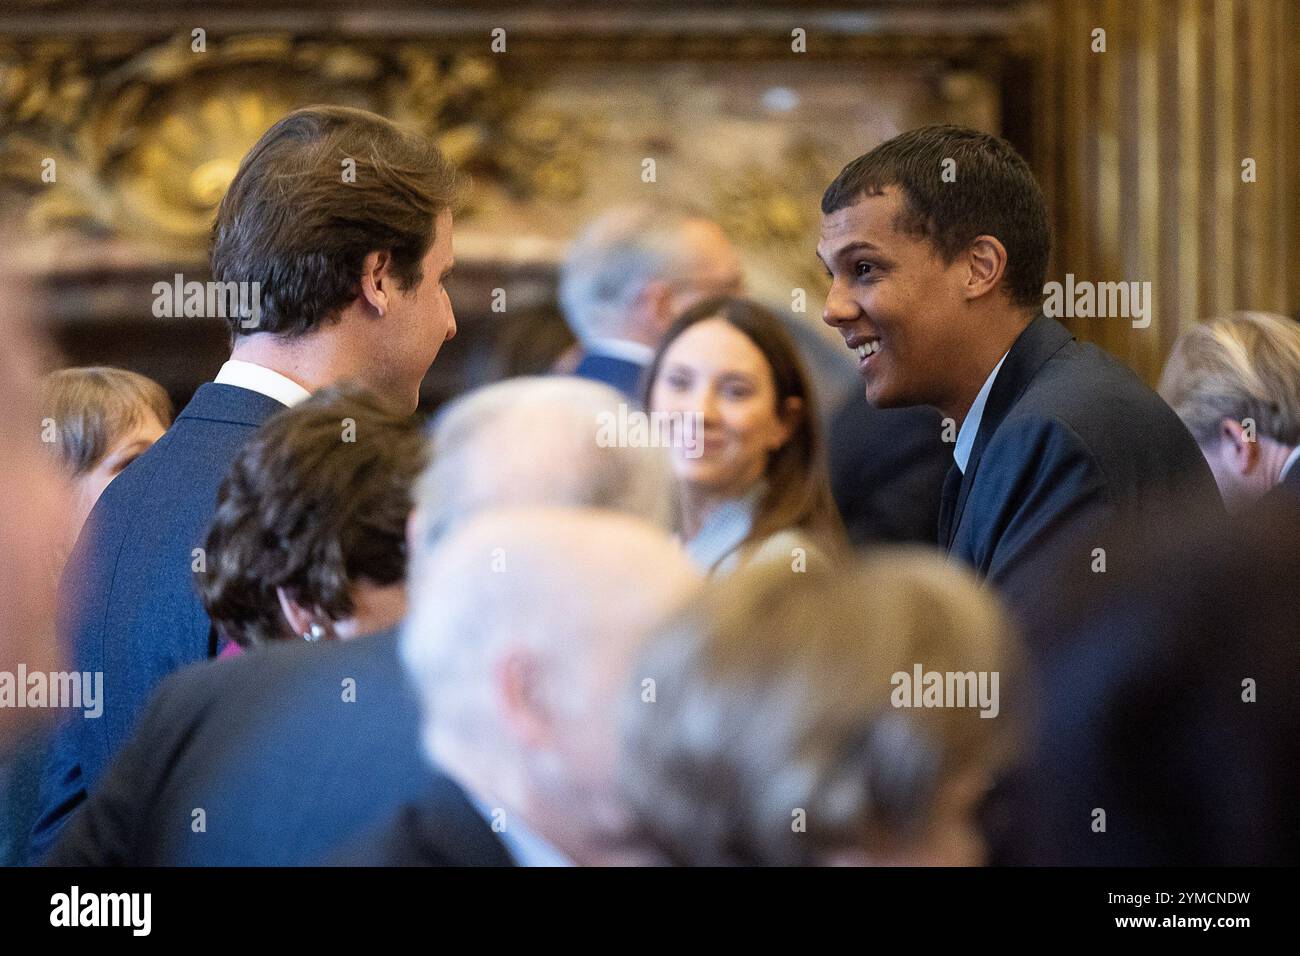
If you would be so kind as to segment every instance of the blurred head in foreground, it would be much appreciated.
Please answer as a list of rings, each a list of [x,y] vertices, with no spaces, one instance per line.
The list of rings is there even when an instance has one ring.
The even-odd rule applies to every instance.
[[[602,445],[597,441],[603,417],[615,416],[624,397],[611,387],[596,382],[564,377],[526,377],[489,385],[466,394],[443,409],[432,426],[432,461],[418,482],[412,532],[413,551],[429,547],[454,524],[487,508],[541,506],[593,507],[625,512],[667,529],[671,521],[672,479],[664,448]]]
[[[0,575],[0,671],[16,673],[21,663],[31,672],[57,669],[58,655],[54,637],[55,575],[50,571],[57,566],[59,548],[68,536],[70,490],[66,481],[41,446],[38,383],[41,365],[37,334],[31,322],[34,303],[4,262],[0,262],[0,387],[0,449],[0,552],[5,556],[5,572]],[[0,754],[12,743],[14,729],[49,712],[34,709],[0,707]]]
[[[777,564],[753,564],[711,582],[706,592],[651,639],[633,671],[637,685],[624,694],[621,775],[640,841],[671,863],[686,865],[790,865],[835,864],[975,865],[985,857],[975,817],[979,803],[1010,749],[1013,725],[997,704],[1015,650],[1006,621],[991,597],[966,574],[927,554],[887,549],[848,573],[811,568],[801,575]],[[966,681],[964,701],[954,693],[933,700],[950,706],[909,706],[929,699],[911,685],[934,671],[947,689],[952,674]],[[653,701],[641,689],[653,680]]]
[[[1297,465],[1300,443],[1300,324],[1283,315],[1260,312],[1239,312],[1227,317],[1196,324],[1181,334],[1174,345],[1161,378],[1159,392],[1182,419],[1201,448],[1228,507],[1234,510],[1266,493]]]
[[[1244,510],[1226,527],[1186,511],[1182,522],[1164,522],[1128,535],[1130,546],[1114,552],[1106,577],[1116,579],[1076,607],[1063,607],[1057,620],[1043,622],[1041,675],[1042,727],[1030,752],[1014,819],[1029,852],[1007,862],[1037,865],[1108,866],[1295,866],[1300,860],[1295,794],[1300,791],[1300,671],[1300,587],[1300,498],[1272,494]]]
[[[426,451],[418,420],[359,388],[337,385],[273,416],[240,451],[219,491],[217,510],[206,541],[207,572],[196,576],[206,609],[222,636],[246,648],[282,639],[350,638],[394,626],[405,612],[405,528],[411,509],[412,486],[425,462]]]
[[[41,386],[41,419],[66,474],[72,479],[75,497],[72,534],[74,538],[105,488],[121,471],[156,442],[171,424],[173,413],[171,401],[160,385],[147,377],[122,369],[107,367],[65,368],[46,375]]]
[[[411,612],[403,631],[402,656],[423,704],[423,740],[430,760],[464,787],[494,821],[501,820],[507,842],[534,835],[577,864],[608,863],[626,844],[626,817],[616,787],[617,730],[615,716],[632,678],[632,660],[648,632],[693,591],[697,575],[666,532],[634,517],[607,511],[567,509],[502,509],[470,518],[412,564]]]

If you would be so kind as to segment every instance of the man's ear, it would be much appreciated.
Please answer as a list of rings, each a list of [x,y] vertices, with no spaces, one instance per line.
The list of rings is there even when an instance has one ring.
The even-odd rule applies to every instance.
[[[968,272],[963,292],[967,299],[975,299],[985,295],[997,286],[1005,274],[1008,258],[1006,249],[997,238],[987,235],[980,235],[974,240],[967,252],[966,257]]]
[[[535,657],[522,650],[517,649],[508,651],[494,668],[493,682],[501,719],[525,749],[547,749],[553,744],[552,722],[549,710],[545,705],[540,684],[540,666]]]
[[[375,251],[368,254],[363,263],[361,279],[361,294],[369,306],[380,318],[385,315],[389,306],[389,297],[394,287],[392,276],[392,257],[387,251]]]
[[[634,308],[638,314],[638,325],[656,335],[666,332],[675,316],[672,309],[673,293],[671,286],[661,279],[651,279],[646,283],[637,297]]]
[[[1258,464],[1260,455],[1258,442],[1250,439],[1242,423],[1230,418],[1224,418],[1220,424],[1219,436],[1228,463],[1235,473],[1242,476],[1250,474]]]

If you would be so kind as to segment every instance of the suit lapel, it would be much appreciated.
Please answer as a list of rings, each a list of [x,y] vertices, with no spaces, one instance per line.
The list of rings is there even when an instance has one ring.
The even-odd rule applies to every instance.
[[[956,498],[951,519],[943,542],[946,550],[951,549],[984,449],[997,429],[1043,365],[1074,337],[1068,330],[1053,319],[1040,315],[1031,322],[1012,345],[988,395],[976,437]]]
[[[938,523],[939,535],[939,543],[946,551],[950,546],[954,529],[953,522],[958,495],[963,482],[963,474],[954,461],[947,474],[942,490]]]

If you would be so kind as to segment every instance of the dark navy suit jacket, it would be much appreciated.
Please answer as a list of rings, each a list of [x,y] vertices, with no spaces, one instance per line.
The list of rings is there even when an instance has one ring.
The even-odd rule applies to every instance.
[[[279,866],[317,864],[406,805],[442,796],[452,839],[465,826],[468,847],[485,832],[490,843],[496,841],[485,821],[476,816],[456,787],[427,768],[420,746],[418,704],[399,663],[395,630],[347,641],[313,644],[297,641],[187,667],[163,680],[132,737],[83,807],[72,818],[47,862],[53,865],[168,865]]]
[[[325,861],[325,865],[359,867],[464,866],[507,867],[516,865],[504,845],[461,788],[446,776],[439,776],[434,788],[417,803],[408,804],[382,824],[370,829]]]
[[[60,596],[59,633],[77,670],[104,673],[102,717],[85,720],[78,711],[60,725],[42,773],[40,812],[33,830],[31,852],[34,861],[47,852],[65,821],[103,774],[112,755],[125,743],[151,693],[162,678],[183,666],[216,654],[216,639],[195,587],[196,548],[202,547],[215,506],[218,487],[238,449],[268,417],[285,406],[265,395],[234,386],[210,383],[201,386],[166,434],[107,487],[84,527],[65,569]]]
[[[933,547],[936,538],[941,491],[952,462],[952,445],[943,441],[942,417],[936,409],[926,406],[878,410],[869,404],[860,386],[832,417],[829,434],[829,466],[832,492],[852,544],[859,547],[878,542],[916,542]]]
[[[640,400],[639,384],[641,376],[645,370],[644,366],[629,360],[606,355],[586,352],[573,372],[576,376],[599,381],[612,386],[633,399]]]
[[[1300,461],[1292,465],[1292,466],[1283,479],[1276,487],[1297,496],[1300,496]]]
[[[1126,513],[1151,518],[1154,512],[1174,506],[1222,515],[1222,504],[1210,470],[1192,436],[1172,410],[1128,368],[1095,346],[1079,343],[1060,323],[1040,315],[1024,330],[1009,352],[989,394],[964,476],[954,464],[946,479],[940,513],[940,544],[994,585],[1013,608],[1025,614],[1050,597],[1053,588],[1069,588],[1094,572],[1095,548],[1106,548],[1101,527],[1122,529]]]

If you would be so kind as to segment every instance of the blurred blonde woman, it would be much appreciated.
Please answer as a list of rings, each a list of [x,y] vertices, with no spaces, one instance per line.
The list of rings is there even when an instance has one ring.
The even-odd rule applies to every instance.
[[[794,573],[778,563],[752,563],[711,581],[704,595],[661,628],[634,669],[637,685],[629,688],[623,713],[621,778],[635,823],[637,849],[676,865],[979,865],[987,856],[975,816],[983,798],[1015,746],[1015,719],[1001,698],[1015,696],[1015,642],[994,597],[964,571],[925,551],[884,547],[862,565]],[[911,706],[925,700],[914,685],[917,669],[943,675],[947,706]],[[949,675],[963,675],[964,696],[947,690]],[[654,686],[654,703],[645,700],[647,686]]]
[[[159,384],[144,376],[122,369],[107,367],[66,368],[49,374],[42,380],[40,396],[41,436],[73,483],[72,533],[64,548],[64,558],[104,489],[128,465],[151,447],[170,426],[174,412],[169,397]]]

